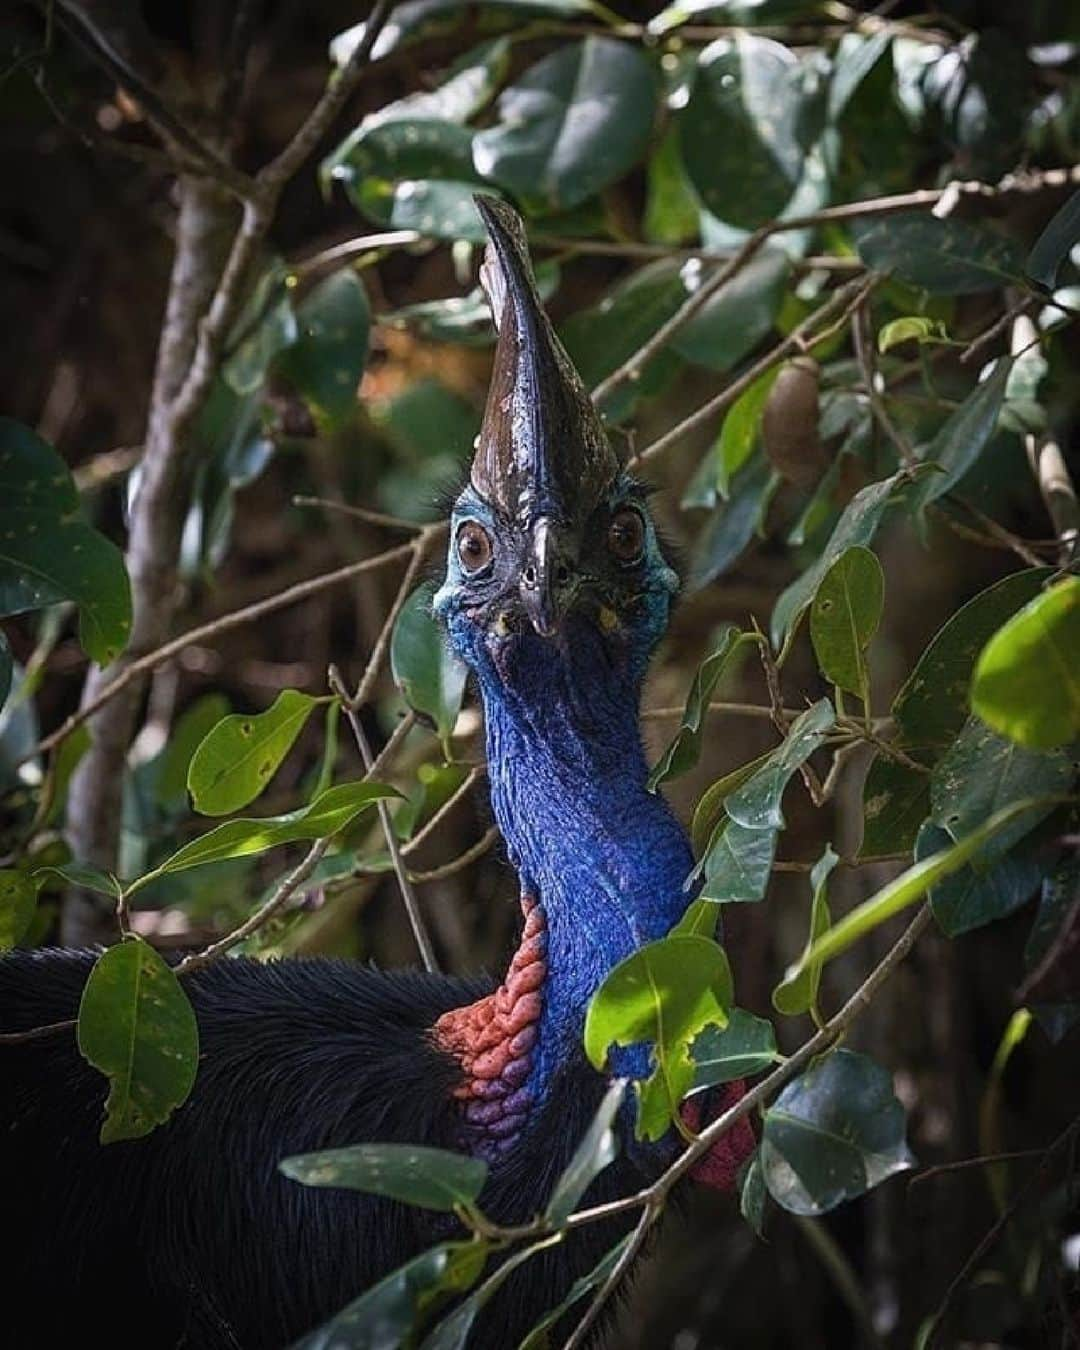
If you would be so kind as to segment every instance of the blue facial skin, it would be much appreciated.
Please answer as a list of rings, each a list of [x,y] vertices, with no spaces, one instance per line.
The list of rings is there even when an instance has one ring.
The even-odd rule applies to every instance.
[[[494,814],[524,891],[539,898],[548,923],[548,970],[538,1046],[529,1082],[535,1100],[542,1096],[556,1066],[579,1051],[587,1003],[612,967],[644,944],[667,934],[688,904],[684,883],[694,863],[686,834],[662,798],[646,791],[647,768],[638,723],[640,691],[649,656],[666,627],[679,580],[662,555],[641,489],[624,475],[585,525],[566,535],[572,563],[561,625],[551,638],[532,631],[518,595],[525,536],[521,526],[499,520],[470,486],[453,511],[447,575],[433,602],[454,647],[476,674],[485,709],[487,752]],[[641,560],[625,564],[612,557],[607,530],[615,512],[629,505],[640,513],[646,531]],[[457,534],[466,520],[483,525],[493,545],[490,562],[469,576],[458,557]],[[643,1051],[619,1053],[618,1070],[636,1077],[646,1070]]]

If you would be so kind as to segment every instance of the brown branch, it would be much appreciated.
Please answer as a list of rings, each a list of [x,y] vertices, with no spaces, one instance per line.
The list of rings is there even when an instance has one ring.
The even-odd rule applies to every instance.
[[[615,1292],[635,1259],[650,1230],[662,1212],[662,1206],[649,1202],[644,1205],[638,1221],[617,1261],[601,1286],[593,1297],[588,1308],[563,1346],[563,1350],[578,1350],[585,1344],[590,1332],[606,1303]]]
[[[718,701],[708,703],[708,711],[768,720],[773,720],[774,709],[768,706],[733,702]],[[645,709],[640,713],[641,720],[664,720],[683,717],[686,711],[685,703],[681,705],[659,706]],[[783,707],[782,711],[785,716],[791,718],[798,716],[801,710]]]
[[[410,871],[408,875],[413,883],[419,885],[440,881],[465,869],[487,853],[499,841],[500,833],[497,826],[491,825],[477,842],[446,863],[425,871]]]
[[[292,498],[293,505],[315,507],[335,511],[387,529],[393,529],[415,534],[423,533],[426,526],[395,516],[328,498],[303,495],[297,495]]]
[[[881,392],[878,388],[874,345],[870,325],[871,318],[869,305],[863,302],[852,317],[852,330],[853,344],[872,415],[896,450],[900,463],[909,467],[917,461],[912,448],[892,421],[887,409]]]

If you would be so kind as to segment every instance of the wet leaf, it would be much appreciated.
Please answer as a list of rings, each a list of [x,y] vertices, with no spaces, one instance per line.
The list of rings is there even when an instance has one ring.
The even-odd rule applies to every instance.
[[[79,1008],[77,1032],[79,1049],[85,1059],[108,1078],[110,1085],[100,1137],[102,1144],[143,1137],[165,1121],[187,1099],[196,1078],[199,1048],[198,1028],[192,1007],[176,976],[157,952],[141,939],[130,937],[100,955],[84,988]]]
[[[763,1177],[770,1194],[785,1210],[800,1215],[820,1215],[866,1192],[896,1173],[910,1168],[914,1161],[905,1142],[905,1111],[893,1093],[890,1075],[866,1056],[838,1048],[786,1087],[765,1115],[760,1155]]]
[[[284,1175],[307,1186],[348,1189],[386,1197],[425,1209],[452,1212],[457,1206],[474,1207],[487,1179],[488,1166],[481,1158],[440,1149],[393,1143],[367,1143],[286,1157],[278,1166]]]
[[[784,792],[792,776],[821,744],[835,723],[835,713],[829,699],[821,699],[797,717],[792,724],[784,741],[772,754],[764,766],[727,798],[726,809],[732,820],[749,830],[782,829],[785,824],[781,803]]]
[[[723,819],[716,827],[696,871],[703,875],[701,898],[719,903],[754,902],[762,899],[768,886],[777,843],[776,828],[749,828],[731,819]]]

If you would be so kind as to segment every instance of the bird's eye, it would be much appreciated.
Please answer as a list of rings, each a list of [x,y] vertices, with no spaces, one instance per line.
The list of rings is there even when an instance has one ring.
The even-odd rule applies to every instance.
[[[458,557],[466,572],[475,573],[486,565],[491,559],[493,552],[491,539],[487,532],[478,522],[471,520],[463,523],[458,531],[456,542]]]
[[[637,562],[642,556],[645,539],[645,528],[643,519],[638,511],[628,507],[618,511],[612,519],[608,532],[608,549],[618,562],[626,564]]]

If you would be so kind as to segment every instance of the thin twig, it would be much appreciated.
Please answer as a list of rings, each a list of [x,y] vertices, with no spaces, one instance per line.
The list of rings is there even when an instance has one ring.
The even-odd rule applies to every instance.
[[[1044,1150],[1040,1149],[1024,1150],[985,1155],[955,1161],[926,1168],[910,1178],[907,1184],[909,1189],[924,1182],[935,1179],[940,1176],[974,1168],[990,1166],[1005,1162],[1041,1156]]]
[[[191,629],[122,668],[121,673],[101,689],[94,698],[69,717],[25,755],[22,762],[52,749],[138,677],[163,664],[185,648],[245,624],[329,587],[408,555],[412,552],[413,543],[405,543],[368,558],[296,584],[274,595]]]
[[[893,445],[902,464],[909,466],[917,461],[913,450],[893,422],[887,410],[881,391],[877,388],[874,344],[870,328],[871,315],[868,304],[863,302],[852,316],[852,338],[857,361],[861,371],[871,412],[888,439]]]
[[[716,701],[708,703],[708,711],[768,720],[772,720],[774,713],[773,708],[767,706],[735,702]],[[682,718],[686,712],[686,704],[657,706],[645,709],[640,714],[641,720],[665,720],[673,718]],[[802,710],[783,707],[782,711],[785,716],[794,719]]]
[[[387,847],[417,947],[426,970],[436,972],[438,967],[433,947],[426,929],[399,845],[387,803],[380,799],[377,808]],[[374,762],[370,746],[355,707],[351,703],[339,671],[332,664],[328,673],[330,687],[341,699],[366,771],[370,773]]]
[[[425,871],[409,871],[409,878],[416,885],[428,884],[445,879],[465,869],[487,853],[498,841],[501,833],[495,825],[489,827],[476,843],[444,864]]]
[[[636,1257],[651,1228],[661,1212],[660,1206],[647,1202],[624,1249],[602,1285],[593,1297],[589,1306],[571,1335],[564,1344],[563,1350],[580,1350],[603,1308],[615,1291]]]
[[[404,847],[402,852],[408,856],[417,851],[441,826],[444,821],[463,798],[469,795],[475,785],[487,772],[487,764],[478,764],[473,766],[460,785]]]
[[[415,230],[398,230],[377,233],[346,240],[292,264],[291,270],[298,277],[305,280],[329,267],[369,253],[389,248],[403,247],[423,242],[437,243],[438,241]]]
[[[396,621],[413,590],[415,580],[425,560],[428,544],[432,536],[431,531],[423,531],[412,544],[412,555],[400,582],[398,591],[384,620],[356,690],[349,700],[349,706],[354,709],[361,707],[370,697],[379,676],[383,660],[389,644]]]
[[[389,529],[393,529],[415,534],[421,534],[427,526],[403,518],[372,510],[368,508],[317,496],[297,495],[291,499],[295,506],[308,506],[331,510],[354,517],[368,523]]]
[[[77,1021],[74,1017],[60,1021],[31,1028],[25,1031],[0,1033],[0,1045],[14,1045],[29,1042],[75,1028]]]

